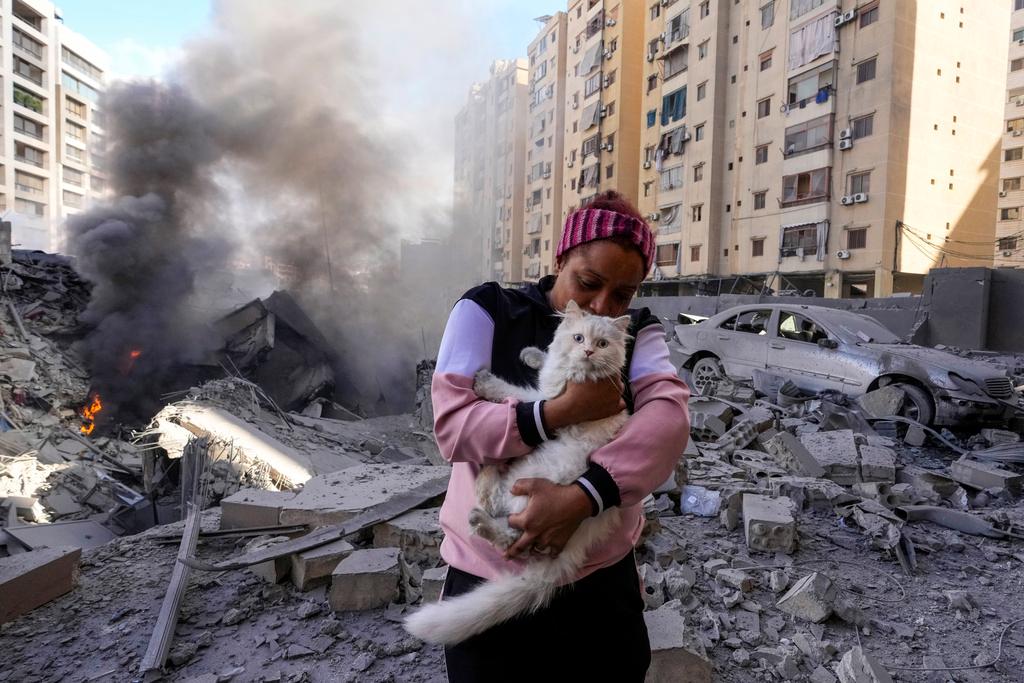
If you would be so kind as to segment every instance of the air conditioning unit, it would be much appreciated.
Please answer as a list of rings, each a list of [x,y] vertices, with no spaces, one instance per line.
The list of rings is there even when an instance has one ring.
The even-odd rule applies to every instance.
[[[853,139],[841,139],[839,142],[839,150],[847,150],[852,149],[853,145]]]
[[[604,59],[610,59],[612,56],[612,50],[608,49],[610,50],[605,50],[603,54]]]
[[[653,62],[655,58],[655,54],[651,53],[648,53],[646,58],[648,62]]]
[[[612,27],[616,25],[616,20],[612,18],[607,19],[607,20],[605,25],[608,27]]]
[[[549,179],[551,176],[551,172],[549,171],[545,171],[542,175],[543,178],[545,179]]]
[[[854,203],[863,203],[868,201],[868,193],[857,193],[852,196]]]
[[[998,196],[1001,197],[1005,197],[1007,196],[1007,192],[1005,190],[1001,190],[998,192]]]
[[[836,252],[836,258],[843,260],[849,259],[851,255],[849,250],[840,250]]]
[[[660,220],[660,213],[656,212],[652,213],[650,213],[647,217],[649,221],[656,221]]]
[[[1016,106],[1021,107],[1019,106],[1024,106],[1024,97],[1017,97],[1015,101]]]
[[[567,162],[567,166],[568,168],[572,168],[574,166],[574,162],[571,160]]]
[[[605,149],[610,152],[613,151],[613,142],[609,142],[605,144]]]
[[[1024,39],[1021,39],[1017,41],[1019,46],[1024,46]]]
[[[649,169],[652,167],[652,163],[649,161],[645,161],[643,164],[643,168],[645,169]]]
[[[609,87],[611,83],[610,77],[606,75],[603,79],[602,83],[605,88]]]
[[[573,48],[573,52],[574,54],[578,54],[580,47],[579,45],[574,45]]]
[[[574,101],[571,106],[572,109],[578,109],[579,105],[580,104],[576,101]]]
[[[606,116],[607,108],[605,104],[600,104],[599,116],[602,117],[602,118]]]
[[[834,20],[834,27],[837,28],[841,26],[845,23],[845,15],[841,14],[837,14]]]
[[[1014,130],[1013,132],[1012,130],[1012,135],[1016,137],[1016,136],[1020,136],[1024,134],[1024,130]]]
[[[841,140],[848,139],[852,138],[852,128],[845,128],[840,131],[839,137]]]
[[[690,132],[684,132],[681,137],[681,141],[684,142],[690,141],[692,137]]]
[[[856,16],[857,12],[856,8],[851,10],[849,10],[842,15],[845,23],[852,21]]]
[[[666,7],[670,5],[672,1],[673,0],[661,0],[661,6]]]
[[[659,39],[662,43],[667,45],[669,41],[670,37],[669,31],[668,33],[667,31],[660,34]]]
[[[845,195],[841,197],[841,204],[845,206],[852,205],[854,202],[853,196],[849,195]]]
[[[780,112],[786,115],[789,111],[789,105],[784,103],[780,106]]]

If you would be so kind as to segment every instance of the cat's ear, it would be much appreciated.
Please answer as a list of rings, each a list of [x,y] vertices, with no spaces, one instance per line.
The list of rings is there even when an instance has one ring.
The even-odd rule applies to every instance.
[[[625,315],[614,319],[612,322],[617,328],[623,332],[627,332],[630,326],[631,322],[631,316]]]
[[[582,309],[578,306],[574,300],[569,300],[566,305],[565,310],[565,316],[580,316],[582,313]]]

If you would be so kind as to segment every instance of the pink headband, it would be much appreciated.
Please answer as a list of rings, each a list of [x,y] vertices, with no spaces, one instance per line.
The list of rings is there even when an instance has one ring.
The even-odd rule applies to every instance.
[[[640,249],[644,261],[645,275],[650,272],[655,253],[655,242],[653,233],[647,223],[641,219],[625,214],[603,209],[583,208],[567,215],[564,228],[556,253],[556,259],[566,252],[575,247],[592,241],[619,236],[627,238]]]

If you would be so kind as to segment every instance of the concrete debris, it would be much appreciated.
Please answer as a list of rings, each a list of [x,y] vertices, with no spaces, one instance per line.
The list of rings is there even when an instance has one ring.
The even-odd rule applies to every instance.
[[[1007,430],[994,428],[985,428],[980,431],[980,436],[991,446],[1019,443],[1021,440],[1021,435],[1015,432]]]
[[[872,482],[895,483],[895,467],[896,457],[894,452],[888,448],[865,444],[858,447],[860,470],[860,480],[864,482]]]
[[[763,444],[766,451],[787,471],[794,474],[811,477],[821,477],[826,474],[826,470],[803,443],[790,433],[784,431],[767,438]]]
[[[927,437],[927,434],[921,426],[917,424],[912,424],[908,426],[903,438],[904,441],[908,446],[919,447],[924,445]]]
[[[804,435],[800,440],[811,455],[824,471],[823,476],[841,485],[849,486],[857,482],[860,476],[859,455],[853,431],[849,430],[837,430]]]
[[[440,566],[424,571],[422,577],[422,599],[424,603],[435,602],[439,600],[447,574],[447,566]]]
[[[883,418],[900,414],[907,393],[897,385],[889,385],[879,389],[869,392],[857,398],[857,402],[860,407],[870,418]]]
[[[815,572],[798,580],[778,601],[777,605],[779,609],[801,620],[816,623],[823,622],[832,615],[834,603],[838,592],[831,579],[821,573]]]
[[[399,547],[405,560],[423,565],[437,565],[440,561],[439,547],[443,536],[440,528],[438,508],[427,508],[408,512],[373,528],[373,546],[378,548],[387,547]]]
[[[73,590],[77,583],[81,553],[81,548],[52,547],[0,558],[0,624],[6,623],[31,610]]]
[[[713,668],[702,644],[695,636],[685,617],[680,612],[680,602],[673,600],[654,610],[645,612],[644,617],[649,637],[651,649],[651,663],[645,680],[649,683],[673,683],[679,681],[698,683],[711,683]]]
[[[355,547],[347,541],[339,540],[332,543],[291,555],[287,558],[290,564],[290,575],[292,584],[300,591],[307,591],[319,585],[328,583],[335,567],[350,554],[355,551]]]
[[[796,523],[789,498],[773,498],[752,494],[744,494],[742,500],[746,544],[751,549],[763,552],[778,552],[791,553],[795,549],[797,541]]]
[[[855,647],[843,655],[843,656],[836,668],[836,675],[841,683],[892,683],[892,678],[876,659],[867,653],[860,647]]]
[[[963,485],[976,489],[999,488],[1007,489],[1015,494],[1020,492],[1024,476],[988,463],[980,462],[964,457],[950,464],[949,470],[951,478]]]

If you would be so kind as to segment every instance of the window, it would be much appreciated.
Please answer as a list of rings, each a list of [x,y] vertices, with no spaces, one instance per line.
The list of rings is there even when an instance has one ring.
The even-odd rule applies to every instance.
[[[1017,132],[1024,131],[1024,118],[1013,119],[1007,120],[1006,125],[1006,132]]]
[[[859,84],[874,79],[876,74],[876,58],[872,58],[861,62],[857,65],[857,73],[856,82]]]
[[[1021,189],[1021,177],[1015,177],[1013,178],[1004,178],[1002,181],[1002,188],[1003,192],[1018,191]]]
[[[584,90],[584,98],[588,97],[593,94],[601,90],[602,84],[602,76],[601,72],[599,72],[585,81]]]
[[[65,97],[65,111],[69,114],[81,119],[86,119],[86,105],[75,100],[69,97]]]
[[[648,77],[647,82],[647,92],[649,93],[657,88],[658,82],[658,74],[653,74]]]
[[[785,311],[780,311],[778,335],[789,340],[807,343],[815,344],[824,339],[829,339],[827,332],[821,327],[805,316],[796,313]]]
[[[689,8],[687,8],[668,21],[666,26],[668,37],[666,47],[670,47],[677,42],[686,38],[689,34]]]
[[[1022,152],[1024,152],[1024,148],[1020,147],[1012,148],[1004,150],[1004,161],[1016,161],[1022,159]]]
[[[820,148],[829,145],[831,140],[831,126],[832,122],[831,115],[826,115],[786,129],[784,145],[784,153],[787,157]]]
[[[605,22],[603,11],[600,11],[592,17],[587,23],[585,31],[585,38],[588,39],[602,30]]]
[[[705,98],[706,94],[707,81],[698,84],[696,96],[697,101],[701,101]]]
[[[656,124],[657,120],[657,110],[649,110],[647,113],[647,126],[648,128],[652,127]]]
[[[77,208],[82,206],[83,196],[74,192],[64,190],[62,193],[62,197],[64,205],[71,207]]]
[[[613,176],[614,170],[614,164],[610,164],[606,166],[605,173],[605,178],[610,180]]]
[[[764,118],[770,115],[771,111],[771,98],[766,98],[757,102],[757,118]]]
[[[610,117],[615,114],[615,102],[609,102],[605,107],[605,116]]]
[[[1011,207],[1007,208],[1000,208],[1000,220],[1019,220],[1020,216],[1020,207]]]
[[[867,137],[873,134],[873,114],[868,115],[857,118],[852,121],[852,136],[854,140]]]
[[[822,200],[828,198],[829,173],[831,169],[827,167],[783,177],[783,185],[782,206],[800,203],[807,203]]]
[[[46,126],[16,114],[14,116],[14,127],[16,131],[40,140],[44,138]]]
[[[704,139],[704,124],[700,124],[695,127],[695,131],[694,135],[695,141],[700,141]]]
[[[28,91],[14,84],[13,89],[13,98],[15,103],[21,106],[41,114],[44,113],[44,107],[42,99]]]
[[[998,240],[998,249],[1002,251],[1012,251],[1017,249],[1018,237],[1005,237]]]
[[[44,217],[46,212],[46,205],[42,203],[15,197],[15,211],[24,214],[40,217]]]
[[[860,249],[866,248],[866,242],[867,228],[859,228],[857,229],[852,229],[847,232],[847,244],[846,248],[849,250]]]
[[[768,145],[762,145],[755,148],[755,165],[766,163],[768,160]]]
[[[691,206],[691,219],[693,222],[697,222],[701,221],[702,217],[702,204],[701,204]]]
[[[747,311],[732,317],[725,321],[720,325],[720,329],[763,335],[767,335],[767,326],[772,314],[771,309],[759,309],[757,310]]]
[[[15,188],[19,191],[31,194],[41,195],[45,193],[45,182],[44,178],[39,177],[19,171],[15,171]]]
[[[42,32],[43,28],[43,17],[35,11],[23,3],[16,0],[12,4],[12,13],[15,17],[29,25],[38,31]]]
[[[660,2],[656,2],[650,6],[650,19],[652,20],[657,19],[660,15]]]
[[[15,46],[41,60],[43,59],[43,54],[44,46],[40,43],[16,28],[12,28],[13,42]]]
[[[1024,40],[1024,28],[1018,29],[1013,32],[1012,37],[1012,42],[1019,42]]]
[[[701,247],[700,245],[690,246],[690,262],[698,262],[700,259],[700,255]]]
[[[15,140],[15,159],[41,168],[45,167],[45,152]]]
[[[870,172],[861,172],[859,173],[852,173],[849,177],[849,194],[866,193],[870,192]]]
[[[772,51],[761,54],[759,60],[759,67],[760,71],[764,71],[768,69],[772,66]]]
[[[751,257],[760,257],[764,255],[764,248],[765,238],[760,238],[758,239],[753,239],[751,242]]]
[[[677,166],[673,168],[663,170],[660,175],[660,182],[659,186],[662,191],[667,191],[682,187],[683,181],[683,166]]]
[[[878,21],[879,15],[879,3],[876,2],[859,9],[859,28],[864,28]]]
[[[686,44],[670,51],[664,58],[664,77],[666,80],[688,69],[688,63],[689,49]]]
[[[90,178],[90,185],[91,189],[95,192],[101,192],[105,191],[106,187],[106,180],[98,176],[92,175]]]
[[[817,253],[817,242],[818,224],[811,223],[783,227],[782,238],[782,243],[780,247],[780,256],[784,257],[800,255],[801,251],[803,255],[813,255]]]
[[[665,126],[672,122],[678,121],[685,116],[686,94],[686,86],[683,87],[664,96],[663,95],[661,121],[661,125]]]
[[[790,20],[795,19],[820,6],[824,3],[824,0],[791,0],[790,7]]]
[[[693,167],[694,175],[694,182],[700,182],[703,178],[703,172],[704,164],[698,164]]]
[[[810,101],[825,102],[829,94],[821,92],[830,89],[834,82],[834,75],[835,71],[832,62],[823,66],[804,73],[790,79],[788,86],[788,104],[802,106]]]
[[[680,244],[677,242],[675,243],[661,244],[657,245],[656,258],[656,264],[659,266],[676,266],[678,261]]]
[[[78,79],[62,71],[61,78],[62,85],[70,92],[76,94],[85,99],[95,104],[99,98],[99,93],[90,86]]]
[[[703,0],[699,6],[699,15],[701,19],[708,17],[710,14],[710,0]]]
[[[67,137],[84,143],[86,139],[86,128],[78,124],[68,121],[66,121],[66,133]]]
[[[1014,10],[1017,11],[1023,9],[1024,9],[1024,0],[1015,0],[1014,6]]]
[[[823,56],[833,54],[837,48],[837,43],[834,23],[835,13],[831,12],[822,15],[815,19],[805,23],[797,29],[790,31],[788,59],[788,69],[792,71],[812,62]]]
[[[701,60],[705,59],[708,55],[709,44],[710,40],[706,40],[698,45],[698,59]]]
[[[1010,71],[1013,72],[1018,71],[1024,68],[1024,58],[1019,58],[1011,60],[1010,65]]]
[[[774,22],[775,6],[774,0],[772,0],[760,8],[761,18],[761,28],[766,29],[772,26]]]

